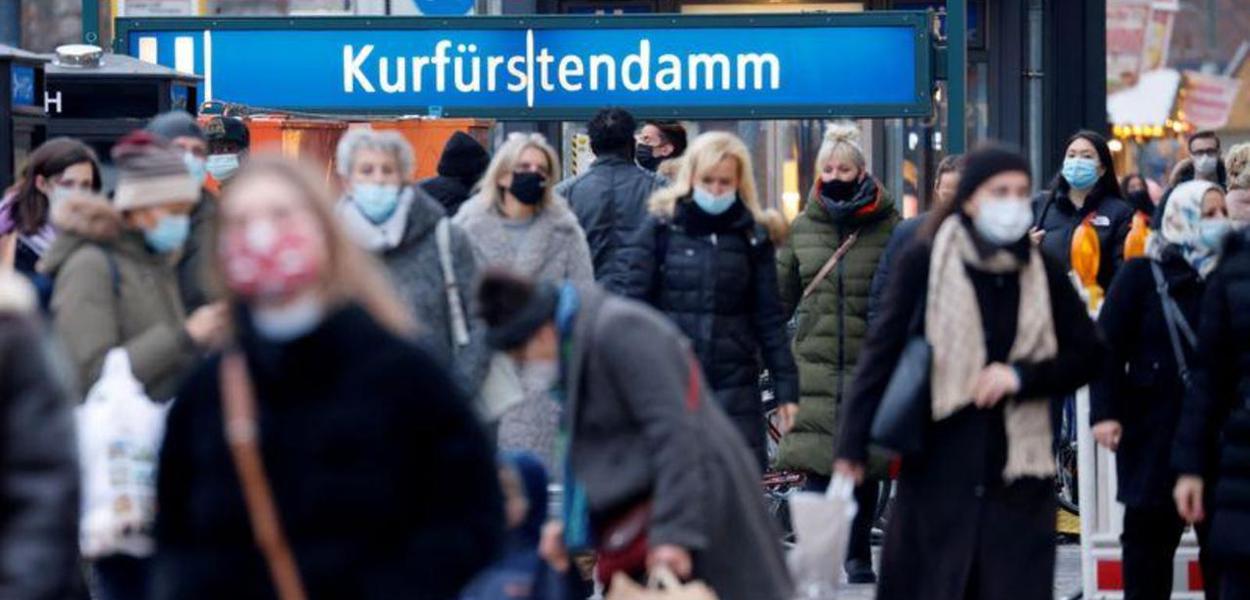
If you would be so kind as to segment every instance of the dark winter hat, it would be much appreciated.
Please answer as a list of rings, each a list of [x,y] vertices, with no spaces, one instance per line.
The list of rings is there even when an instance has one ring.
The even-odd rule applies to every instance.
[[[1030,163],[1018,152],[1007,146],[991,144],[981,147],[966,156],[955,198],[956,205],[960,205],[968,200],[982,184],[994,176],[1004,172],[1022,172],[1031,177]]]
[[[242,120],[236,117],[224,116],[214,116],[206,123],[205,130],[206,138],[209,143],[218,142],[227,142],[236,144],[246,149],[250,144],[250,135],[246,125]]]
[[[170,204],[197,202],[200,196],[200,186],[191,176],[181,155],[173,150],[165,140],[147,131],[135,131],[122,138],[112,150],[111,155],[119,173],[113,204],[120,211]]]
[[[205,141],[205,134],[193,117],[185,111],[173,110],[159,115],[152,119],[144,129],[149,132],[169,140],[181,137],[190,137]]]
[[[513,350],[522,346],[546,323],[553,319],[559,300],[559,289],[553,284],[546,282],[533,285],[528,295],[513,293],[517,290],[508,290],[504,293],[513,297],[506,303],[510,305],[506,311],[491,311],[497,314],[485,315],[488,326],[487,342],[490,347],[500,351]],[[484,277],[483,282],[478,291],[483,304],[494,303],[490,299],[497,294],[494,289],[500,284],[492,278]],[[507,286],[512,282],[504,281],[502,285]]]
[[[490,156],[484,148],[476,139],[464,132],[456,131],[444,146],[437,168],[437,174],[461,180],[471,185],[479,179],[488,167]]]

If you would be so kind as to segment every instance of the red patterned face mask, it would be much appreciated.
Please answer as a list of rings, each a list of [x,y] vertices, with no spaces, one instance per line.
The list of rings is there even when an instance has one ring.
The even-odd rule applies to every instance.
[[[277,227],[266,221],[260,221],[235,230],[223,235],[219,252],[224,266],[225,281],[230,290],[246,299],[284,299],[293,297],[318,281],[322,268],[322,253],[316,241],[293,227]]]

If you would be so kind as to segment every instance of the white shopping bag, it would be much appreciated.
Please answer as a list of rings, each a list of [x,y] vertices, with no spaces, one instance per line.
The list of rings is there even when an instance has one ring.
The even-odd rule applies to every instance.
[[[119,553],[139,557],[149,556],[155,548],[152,534],[156,505],[156,471],[160,446],[164,431],[167,406],[155,403],[146,396],[142,385],[133,375],[127,353],[123,348],[113,348],[106,356],[100,376],[76,414],[82,481],[82,512],[80,526],[80,549],[85,558],[95,558]]]
[[[796,588],[796,598],[803,600],[828,600],[833,598],[841,574],[849,540],[851,522],[858,510],[853,495],[855,485],[851,479],[839,475],[834,477],[825,493],[811,492],[797,492],[789,498],[793,530],[796,536],[796,545],[789,554],[788,561]]]
[[[497,351],[492,357],[488,373],[479,393],[478,402],[478,410],[482,419],[489,423],[497,422],[509,409],[525,400],[525,391],[515,363],[508,355]]]

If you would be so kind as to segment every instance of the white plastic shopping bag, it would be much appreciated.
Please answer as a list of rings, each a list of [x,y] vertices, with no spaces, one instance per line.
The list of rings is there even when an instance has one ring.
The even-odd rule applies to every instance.
[[[123,348],[113,348],[106,356],[100,376],[76,414],[82,481],[82,513],[80,525],[80,548],[86,558],[95,558],[119,553],[140,557],[150,555],[155,549],[151,531],[155,516],[156,472],[159,450],[164,431],[167,406],[151,401],[131,371],[128,355]]]
[[[858,509],[853,496],[855,484],[850,478],[836,474],[825,493],[811,492],[797,492],[789,498],[792,524],[796,537],[796,543],[787,560],[796,586],[796,598],[803,600],[829,600],[833,598],[840,578],[849,540],[851,523]]]

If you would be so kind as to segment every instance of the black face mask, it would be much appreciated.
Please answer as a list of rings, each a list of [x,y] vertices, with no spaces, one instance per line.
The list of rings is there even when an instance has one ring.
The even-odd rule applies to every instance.
[[[540,173],[534,172],[514,172],[512,182],[507,191],[523,204],[531,206],[537,205],[542,202],[546,185],[546,177]]]
[[[643,168],[653,172],[657,170],[659,165],[664,159],[654,155],[654,147],[640,143],[636,146],[635,153],[635,158],[638,165]]]
[[[820,190],[821,195],[835,202],[843,202],[851,200],[859,189],[859,182],[855,181],[844,181],[836,178],[828,181],[822,182]]]
[[[1128,193],[1126,200],[1137,210],[1148,214],[1152,214],[1155,208],[1150,198],[1148,191],[1144,190]]]

